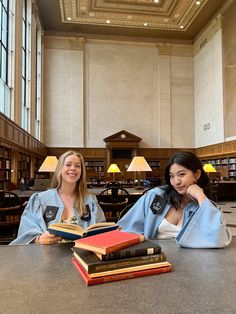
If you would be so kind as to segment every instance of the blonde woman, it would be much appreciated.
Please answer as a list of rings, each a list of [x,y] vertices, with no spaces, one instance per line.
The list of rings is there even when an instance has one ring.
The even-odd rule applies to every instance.
[[[57,167],[52,180],[51,189],[43,192],[32,194],[22,216],[17,237],[11,244],[27,244],[31,243],[46,244],[50,244],[58,242],[61,238],[49,233],[47,229],[50,224],[60,222],[68,222],[77,224],[84,228],[97,222],[105,221],[105,216],[95,197],[87,193],[86,178],[86,171],[83,157],[80,153],[72,151],[68,151],[60,156]]]

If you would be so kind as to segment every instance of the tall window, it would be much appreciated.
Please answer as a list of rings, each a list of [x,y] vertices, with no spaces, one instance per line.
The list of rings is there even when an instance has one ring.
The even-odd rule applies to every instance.
[[[7,84],[7,61],[8,41],[8,34],[9,6],[9,1],[7,0],[2,0],[0,1],[1,13],[1,17],[0,15],[1,23],[1,77],[3,81]]]
[[[26,130],[28,130],[29,126],[29,108],[27,108],[26,97],[26,82],[27,76],[26,78],[27,72],[26,73],[27,53],[27,0],[23,0],[22,22],[22,117],[21,121],[22,127]]]
[[[41,137],[40,123],[41,117],[41,31],[40,29],[36,29],[36,69],[35,88],[35,136],[39,141]]]
[[[4,112],[5,114],[10,115],[10,90],[7,85],[8,85],[8,40],[9,30],[9,0],[0,0],[0,28],[1,26],[0,33],[0,111]]]

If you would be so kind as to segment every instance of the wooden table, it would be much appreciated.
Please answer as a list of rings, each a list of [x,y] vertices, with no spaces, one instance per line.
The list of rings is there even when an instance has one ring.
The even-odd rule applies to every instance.
[[[236,239],[235,237],[229,247],[224,249],[187,249],[179,248],[174,240],[161,240],[160,244],[174,268],[173,272],[165,274],[133,279],[87,287],[74,267],[71,262],[72,253],[70,249],[71,244],[40,245],[0,246],[0,296],[1,312],[7,314],[29,314],[54,313],[113,314],[146,314],[205,313],[211,314],[225,313],[230,314],[236,313]]]

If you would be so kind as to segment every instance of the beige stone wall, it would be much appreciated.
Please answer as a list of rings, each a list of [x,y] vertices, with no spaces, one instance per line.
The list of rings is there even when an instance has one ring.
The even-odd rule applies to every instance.
[[[43,82],[44,88],[44,121],[43,125],[44,131],[44,144],[50,147],[84,147],[84,122],[83,89],[83,40],[72,38],[45,37],[44,44],[44,78]]]
[[[195,138],[194,127],[195,123],[194,118],[194,101],[193,97],[194,93],[193,86],[193,57],[176,56],[171,57],[171,140],[173,148],[188,147],[195,148],[194,136]]]
[[[224,84],[224,113],[225,135],[225,141],[229,140],[236,139],[236,83],[236,1],[232,1],[231,5],[227,7],[224,13],[223,24],[223,62]]]
[[[142,138],[141,147],[194,147],[193,65],[192,46],[186,46],[153,44],[90,40],[86,41],[79,51],[71,47],[71,39],[51,37],[45,37],[44,70],[44,124],[45,144],[52,147],[61,146],[96,147],[104,147],[103,138],[124,129]]]
[[[103,138],[124,129],[144,139],[141,144],[144,147],[153,147],[157,146],[157,62],[157,47],[153,45],[133,44],[114,42],[103,42],[91,41],[86,44],[86,61],[87,79],[86,84],[88,91],[88,95],[86,105],[88,114],[87,119],[87,143],[88,147],[104,147]]]
[[[212,22],[203,34],[198,39],[194,44],[194,89],[195,95],[194,99],[195,107],[195,147],[199,147],[217,143],[224,141],[223,101],[223,91],[222,68],[222,43],[221,18],[219,17]]]

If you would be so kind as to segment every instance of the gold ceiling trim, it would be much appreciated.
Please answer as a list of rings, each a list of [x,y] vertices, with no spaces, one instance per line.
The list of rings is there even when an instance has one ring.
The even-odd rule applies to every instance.
[[[135,28],[152,29],[165,30],[186,31],[191,23],[202,9],[206,3],[212,0],[200,0],[201,4],[197,5],[195,0],[159,0],[159,3],[155,3],[151,0],[74,0],[60,0],[61,22],[73,24],[85,24],[112,27],[112,26],[128,28]]]

